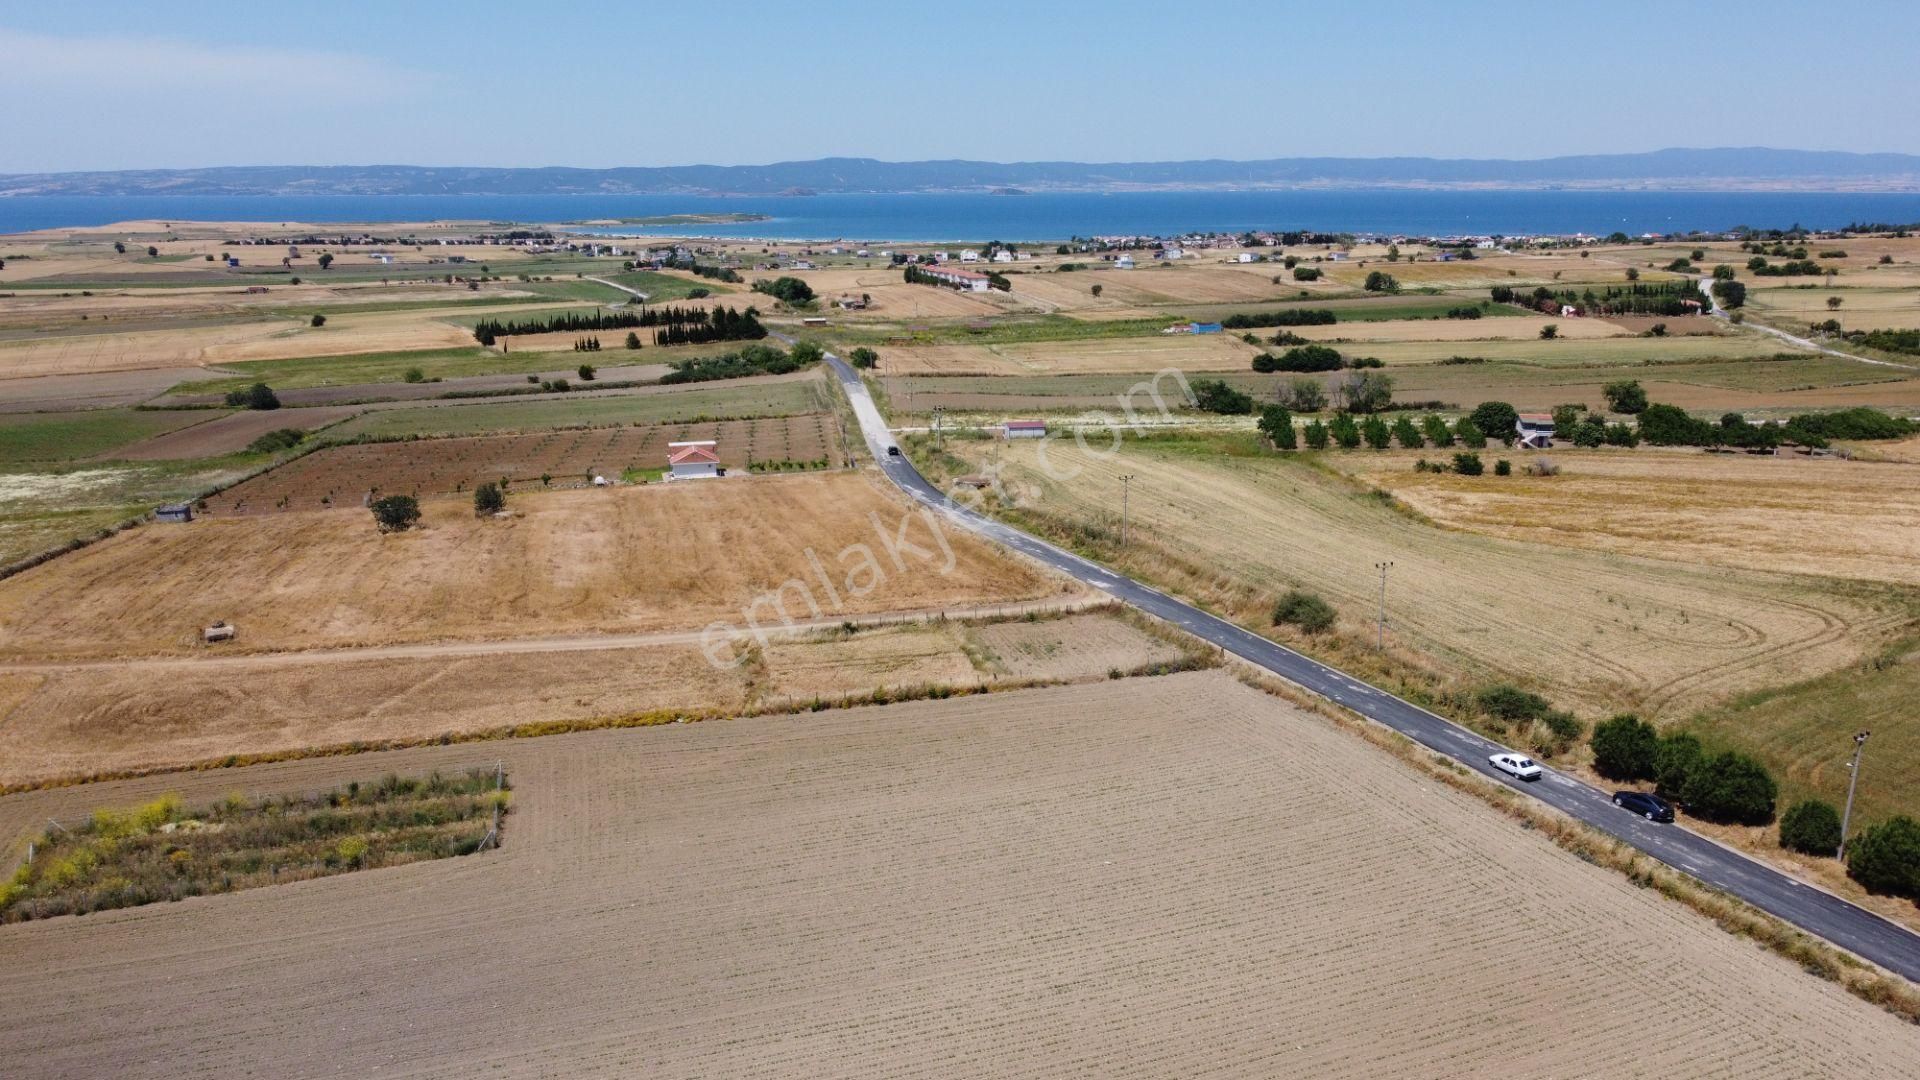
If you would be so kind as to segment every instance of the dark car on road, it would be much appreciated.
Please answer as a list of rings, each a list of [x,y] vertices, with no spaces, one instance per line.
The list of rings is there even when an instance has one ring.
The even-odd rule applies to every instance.
[[[1674,821],[1674,812],[1672,806],[1664,800],[1652,794],[1634,791],[1618,791],[1612,796],[1615,805],[1641,815],[1651,821],[1669,823]]]

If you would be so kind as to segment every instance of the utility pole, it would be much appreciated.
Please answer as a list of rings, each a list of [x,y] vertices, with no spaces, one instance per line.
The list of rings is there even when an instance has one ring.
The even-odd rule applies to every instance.
[[[943,450],[942,432],[941,425],[942,406],[934,406],[932,410],[933,432],[936,439],[936,451]]]
[[[1384,561],[1374,564],[1380,575],[1379,608],[1377,632],[1376,652],[1384,652],[1384,632],[1386,609],[1386,594],[1387,572],[1394,564],[1390,561]]]
[[[1120,545],[1123,549],[1126,545],[1126,530],[1131,481],[1136,478],[1134,474],[1125,474],[1120,477],[1123,487],[1123,501],[1120,531]]]
[[[1856,749],[1849,767],[1851,773],[1847,799],[1843,816],[1841,840],[1835,858],[1843,861],[1851,815],[1863,751],[1871,730],[1862,730],[1854,736]]]

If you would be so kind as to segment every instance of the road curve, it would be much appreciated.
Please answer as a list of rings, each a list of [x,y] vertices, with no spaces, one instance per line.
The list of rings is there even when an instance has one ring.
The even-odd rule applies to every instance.
[[[912,499],[943,515],[950,524],[1007,546],[1184,630],[1285,680],[1387,726],[1474,771],[1533,797],[1683,872],[1908,979],[1920,982],[1920,936],[1882,917],[1683,828],[1656,824],[1612,806],[1610,794],[1549,768],[1538,781],[1524,784],[1492,770],[1487,759],[1504,747],[1417,706],[1086,559],[954,503],[922,477],[906,457],[886,454],[895,441],[857,372],[830,353],[828,359],[859,420],[866,443],[883,472]]]
[[[1800,348],[1839,358],[1868,364],[1905,370],[1919,370],[1910,365],[1865,357],[1835,349],[1758,322],[1749,321],[1740,324]],[[1709,306],[1711,316],[1732,322],[1728,313],[1719,303],[1711,288],[1713,278],[1702,278],[1699,282],[1699,287]]]

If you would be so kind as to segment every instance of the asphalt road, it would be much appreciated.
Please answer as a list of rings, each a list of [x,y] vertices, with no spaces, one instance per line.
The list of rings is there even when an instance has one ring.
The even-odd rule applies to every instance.
[[[1524,784],[1491,769],[1487,758],[1506,748],[1412,704],[1099,565],[953,503],[924,479],[904,456],[890,457],[885,450],[895,442],[864,384],[850,366],[830,353],[828,358],[860,422],[868,448],[887,476],[914,500],[938,511],[951,524],[1008,546],[1187,631],[1286,680],[1389,727],[1475,771],[1532,796],[1673,867],[1906,978],[1920,982],[1920,935],[1686,829],[1653,823],[1612,805],[1610,794],[1546,767],[1540,780]]]

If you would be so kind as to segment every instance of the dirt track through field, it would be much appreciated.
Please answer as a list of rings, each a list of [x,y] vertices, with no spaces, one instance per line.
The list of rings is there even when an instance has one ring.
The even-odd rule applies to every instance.
[[[1920,1055],[1920,1032],[1610,872],[1586,864],[1365,745],[1215,672],[844,712],[427,749],[0,798],[0,836],[15,838],[49,818],[176,789],[191,803],[231,792],[311,790],[380,773],[506,762],[516,793],[503,851],[175,904],[0,928],[0,1056],[34,1078],[275,1074],[1009,1077],[1255,1075],[1331,1077],[1512,1075],[1901,1076]]]

